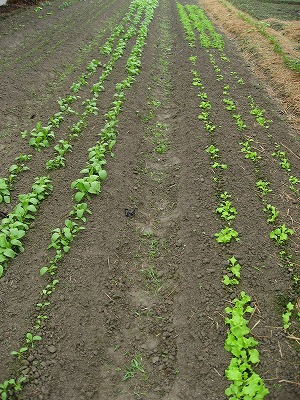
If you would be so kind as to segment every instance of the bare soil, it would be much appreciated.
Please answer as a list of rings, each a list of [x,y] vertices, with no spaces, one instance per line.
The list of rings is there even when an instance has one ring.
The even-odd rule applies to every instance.
[[[222,93],[224,83],[216,80],[207,52],[199,46],[193,49],[188,46],[174,0],[161,0],[151,25],[142,59],[141,73],[126,95],[127,100],[119,119],[117,143],[106,167],[108,177],[99,196],[92,197],[88,204],[92,213],[57,272],[58,286],[51,298],[47,321],[43,324],[42,339],[24,360],[16,363],[9,353],[20,346],[26,332],[32,331],[36,308],[45,279],[39,275],[39,270],[50,257],[47,249],[53,228],[61,226],[72,208],[71,182],[78,178],[87,161],[87,151],[96,141],[106,113],[113,98],[115,84],[126,77],[125,65],[133,42],[129,43],[124,56],[116,63],[99,101],[99,115],[91,117],[87,127],[68,155],[66,168],[49,173],[44,166],[52,154],[53,146],[40,153],[35,152],[20,135],[21,130],[32,129],[37,121],[46,121],[57,109],[56,100],[69,92],[70,85],[84,72],[86,63],[95,58],[104,59],[98,50],[127,11],[130,0],[73,1],[65,10],[58,9],[61,2],[55,1],[39,14],[30,8],[0,17],[1,94],[0,149],[1,155],[0,176],[6,176],[8,168],[18,154],[33,154],[28,170],[17,179],[11,205],[0,205],[2,212],[10,212],[17,201],[17,194],[29,192],[34,176],[49,174],[53,181],[54,191],[43,203],[24,241],[25,251],[14,260],[0,283],[1,314],[0,327],[0,383],[21,369],[28,375],[29,381],[17,397],[21,400],[147,399],[152,400],[224,400],[224,391],[228,385],[224,372],[230,361],[230,355],[223,349],[228,327],[224,325],[225,308],[242,289],[251,296],[255,310],[250,322],[252,336],[259,341],[260,363],[255,369],[263,378],[271,393],[267,398],[273,400],[294,400],[300,397],[299,340],[291,339],[282,327],[281,315],[285,298],[298,295],[294,290],[291,271],[283,269],[277,246],[271,242],[261,197],[255,189],[256,175],[255,168],[240,150],[241,135],[229,113],[224,109]],[[274,142],[283,144],[293,168],[293,175],[300,177],[299,136],[287,120],[286,115],[242,57],[235,41],[225,37],[225,50],[231,62],[222,64],[222,73],[232,88],[241,113],[264,156],[260,166],[262,176],[273,185],[272,201],[295,232],[289,248],[295,256],[295,268],[299,268],[299,198],[289,190],[285,172],[272,155]],[[196,65],[212,104],[211,114],[218,128],[214,137],[227,168],[220,185],[230,193],[238,212],[234,228],[240,233],[240,242],[220,246],[213,235],[223,226],[215,211],[219,201],[209,157],[205,151],[212,140],[197,117],[199,113],[197,90],[192,85],[190,58],[192,53],[198,56]],[[243,266],[239,288],[231,291],[222,284],[227,260],[233,253]],[[269,129],[274,138],[268,140],[266,131],[258,127],[249,113],[249,94],[266,110],[272,122]],[[156,153],[153,133],[157,123],[164,125],[168,151],[162,154]],[[141,360],[142,370],[126,381],[125,376],[133,359]],[[57,132],[57,140],[66,137],[68,120]],[[237,84],[233,71],[246,82],[243,86]],[[89,84],[81,93],[82,99],[89,96]],[[161,102],[157,108],[150,107],[154,100]]]

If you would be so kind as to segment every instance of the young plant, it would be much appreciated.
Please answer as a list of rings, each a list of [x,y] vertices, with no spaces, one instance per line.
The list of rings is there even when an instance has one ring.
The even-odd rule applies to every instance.
[[[272,189],[269,189],[269,186],[270,182],[260,180],[256,182],[256,187],[260,190],[263,195],[265,195],[272,192]]]
[[[267,204],[265,208],[264,209],[265,212],[269,214],[269,218],[266,220],[270,223],[274,223],[276,220],[279,214],[279,211],[277,211],[276,207],[271,205],[272,204]]]
[[[233,229],[234,228],[228,227],[224,227],[226,228],[221,229],[221,231],[215,234],[216,240],[219,243],[223,243],[225,244],[231,242],[232,239],[234,239],[237,241],[239,241],[238,232]]]
[[[231,285],[235,285],[239,284],[239,280],[240,276],[241,265],[239,264],[234,256],[233,256],[229,259],[228,260],[228,264],[227,269],[230,273],[230,275],[224,275],[223,278],[222,282],[227,286]]]
[[[228,200],[227,199],[232,196],[227,194],[227,192],[223,193],[222,193],[220,197],[223,199],[219,207],[216,208],[216,213],[220,215],[223,220],[229,221],[233,220],[237,214],[236,208],[232,206],[232,202]]]
[[[293,308],[294,310],[294,306],[290,301],[286,306],[286,311],[282,314],[283,326],[286,331],[290,326],[291,325],[290,318],[292,314]]]
[[[288,239],[289,235],[293,235],[294,234],[294,230],[286,227],[284,223],[283,225],[282,225],[270,232],[270,238],[275,240],[279,245],[284,245]]]
[[[131,361],[129,366],[127,366],[122,380],[125,381],[134,377],[135,377],[136,373],[138,372],[145,373],[145,370],[142,364],[142,359],[141,355],[135,355],[133,359]]]

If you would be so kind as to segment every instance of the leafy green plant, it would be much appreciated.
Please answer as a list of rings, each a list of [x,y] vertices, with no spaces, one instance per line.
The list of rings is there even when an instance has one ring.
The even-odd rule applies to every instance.
[[[232,117],[236,120],[236,124],[239,130],[243,130],[247,128],[247,126],[242,119],[241,115],[237,114],[233,114]]]
[[[264,386],[264,381],[253,369],[253,365],[258,364],[260,360],[258,350],[255,348],[259,343],[251,337],[248,337],[250,330],[248,326],[248,321],[244,318],[245,314],[253,314],[254,308],[247,304],[252,300],[245,292],[241,292],[239,298],[235,298],[232,302],[234,306],[225,308],[225,312],[230,316],[225,319],[225,324],[230,326],[225,343],[225,350],[231,353],[233,356],[229,365],[225,372],[227,379],[233,382],[226,390],[225,393],[231,400],[235,399],[262,400],[269,393],[268,389]]]
[[[28,346],[32,348],[34,347],[34,343],[37,341],[38,341],[42,340],[41,336],[37,335],[33,335],[32,333],[28,332],[27,334],[26,332],[26,337],[25,339]]]
[[[283,225],[282,225],[270,232],[270,238],[273,239],[277,242],[277,244],[281,245],[285,244],[289,236],[294,234],[294,230],[286,227],[284,223]]]
[[[228,275],[224,275],[223,278],[222,282],[227,286],[231,285],[235,285],[239,284],[239,282],[241,266],[237,261],[237,260],[233,255],[229,260],[228,258],[228,263],[227,270],[228,270],[230,274]]]
[[[227,227],[224,228],[219,232],[214,235],[215,236],[218,243],[228,243],[233,239],[235,239],[237,241],[239,241],[238,232],[236,231],[232,228],[227,226]]]
[[[276,207],[271,205],[272,204],[267,204],[265,208],[264,207],[264,211],[268,213],[269,214],[269,218],[266,220],[270,223],[274,223],[276,220],[279,214],[279,211],[277,211]]]
[[[206,150],[206,152],[210,154],[211,159],[215,159],[219,158],[219,149],[212,144],[212,145],[209,146]]]
[[[294,186],[297,185],[300,181],[297,177],[291,175],[289,178],[290,185],[289,188],[297,194],[299,193],[299,190]]]
[[[51,240],[51,244],[48,246],[48,250],[49,249],[53,247],[57,250],[62,250],[66,253],[69,252],[70,248],[70,244],[74,239],[78,232],[84,229],[84,227],[80,226],[75,222],[70,220],[71,219],[66,219],[64,228],[60,229],[61,228],[55,228],[52,232]]]
[[[290,301],[286,306],[286,311],[282,314],[283,326],[286,331],[290,326],[291,325],[290,318],[292,314],[293,308],[294,310],[294,306]]]
[[[225,108],[229,111],[236,110],[236,105],[235,105],[233,100],[231,99],[223,99],[223,101],[226,106]]]
[[[280,160],[280,164],[282,168],[289,172],[291,171],[290,164],[287,158],[286,153],[286,152],[278,150],[277,152],[272,153],[272,156],[276,157]]]
[[[86,217],[84,217],[84,213],[91,214],[91,212],[88,208],[88,207],[87,203],[77,203],[77,204],[73,206],[73,210],[70,213],[70,215],[75,217],[75,219],[79,219],[83,221],[84,222],[86,222]]]
[[[4,202],[3,201],[8,204],[10,203],[10,194],[9,185],[6,178],[0,178],[0,203]]]
[[[216,162],[215,161],[212,165],[213,170],[214,169],[218,169],[225,170],[228,168],[227,164],[223,164]]]
[[[0,388],[1,400],[8,400],[10,395],[10,392],[14,392],[15,393],[20,391],[22,387],[22,383],[26,381],[26,378],[23,376],[16,380],[13,378],[10,379],[5,381],[4,383],[0,384]]]
[[[236,208],[232,206],[232,202],[226,199],[231,196],[229,195],[228,195],[226,191],[226,197],[216,209],[216,213],[220,215],[222,219],[227,220],[225,221],[229,221],[234,220],[237,214]],[[223,192],[220,197],[222,198],[222,196],[225,197]]]
[[[256,182],[256,187],[260,190],[263,195],[265,195],[272,192],[272,189],[269,189],[269,185],[270,183],[266,181],[264,181],[260,180]]]
[[[251,146],[250,143],[253,142],[253,139],[249,139],[242,142],[239,144],[243,146],[241,150],[244,154],[245,152],[245,158],[250,159],[250,160],[255,162],[261,158],[256,151],[253,151]]]

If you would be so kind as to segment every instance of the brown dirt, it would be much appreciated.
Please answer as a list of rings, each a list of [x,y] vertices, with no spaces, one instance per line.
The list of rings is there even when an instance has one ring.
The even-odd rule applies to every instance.
[[[0,296],[3,316],[0,320],[0,383],[20,368],[31,378],[17,398],[24,400],[146,399],[153,400],[223,400],[227,383],[224,374],[231,357],[224,349],[227,328],[224,324],[225,308],[240,290],[244,290],[251,295],[255,309],[250,322],[252,334],[259,342],[261,363],[255,368],[264,379],[272,400],[294,400],[300,396],[299,387],[290,382],[299,382],[299,346],[295,340],[289,339],[281,327],[282,299],[294,294],[290,272],[282,267],[277,248],[269,239],[269,227],[260,197],[255,189],[256,176],[255,167],[241,154],[239,142],[243,139],[229,113],[224,109],[222,93],[224,82],[217,82],[207,54],[200,46],[190,49],[184,36],[174,0],[161,0],[152,23],[143,56],[141,74],[126,95],[127,100],[120,116],[118,142],[107,165],[108,178],[100,195],[91,198],[88,205],[92,213],[57,273],[59,283],[47,312],[49,319],[42,328],[43,339],[20,365],[8,354],[20,346],[25,333],[32,330],[35,310],[45,279],[39,276],[39,270],[51,256],[48,247],[51,229],[62,225],[72,207],[71,182],[78,177],[87,160],[87,149],[94,144],[113,96],[115,84],[125,77],[125,64],[133,42],[129,44],[125,54],[116,64],[100,98],[98,116],[91,117],[87,128],[67,156],[67,167],[50,173],[55,190],[41,206],[36,219],[25,238],[25,252],[14,260],[0,283]],[[91,59],[101,57],[98,49],[127,10],[130,0],[75,2],[63,12],[58,9],[59,2],[52,3],[53,15],[40,19],[29,9],[2,20],[1,36],[8,32],[0,46],[0,54],[5,51],[7,42],[12,45],[2,66],[2,84],[5,89],[0,98],[3,114],[0,134],[1,176],[6,176],[6,170],[20,152],[33,154],[29,170],[16,181],[12,204],[0,209],[8,213],[17,199],[17,194],[29,191],[33,178],[45,173],[44,162],[51,157],[53,147],[37,154],[20,136],[20,130],[32,128],[39,119],[44,121],[57,110],[56,99],[63,97]],[[299,199],[289,191],[286,175],[272,155],[274,141],[287,147],[293,175],[300,177],[299,138],[275,101],[242,58],[234,41],[226,39],[226,52],[232,63],[222,63],[222,73],[232,89],[241,114],[250,128],[245,133],[253,136],[264,157],[259,165],[261,174],[273,186],[272,203],[281,210],[281,218],[296,230],[290,249],[295,255],[295,264],[299,267]],[[197,91],[192,85],[191,65],[188,59],[191,54],[198,55],[197,66],[212,105],[212,118],[218,128],[213,137],[228,167],[219,186],[230,193],[238,213],[234,226],[240,234],[240,242],[224,246],[217,245],[214,235],[223,225],[215,213],[218,199],[209,157],[205,151],[212,139],[197,118],[199,111]],[[239,288],[230,292],[222,283],[227,260],[233,253],[243,266]],[[260,129],[249,114],[248,95],[267,111],[273,140],[268,140],[266,130]],[[158,122],[166,126],[167,153],[161,155],[154,151],[154,126]],[[142,357],[144,370],[131,379],[123,380],[126,368],[134,357]],[[29,55],[36,31],[45,33],[42,44]],[[46,38],[56,33],[64,39],[54,50]],[[159,100],[161,104],[150,119],[150,100]],[[69,120],[57,132],[57,140],[64,138]],[[245,85],[237,85],[233,71],[245,80]],[[126,217],[125,208],[136,209],[133,218]],[[87,53],[80,50],[87,43],[93,44]],[[83,99],[89,95],[90,84],[81,94]]]
[[[213,0],[202,0],[201,5],[220,29],[230,37],[235,39],[247,62],[250,62],[253,73],[259,77],[267,86],[271,96],[276,98],[280,101],[280,106],[286,113],[290,121],[295,124],[299,129],[300,117],[300,99],[299,94],[300,74],[287,68],[281,56],[274,52],[274,46],[261,34],[252,26],[238,17],[239,10],[230,3],[225,1]],[[265,22],[276,22],[282,24],[283,29],[279,31],[271,27],[265,29],[266,31],[277,38],[285,53],[293,59],[299,59],[299,45],[300,21],[293,21],[265,20]],[[248,18],[253,18],[248,14],[243,12]]]

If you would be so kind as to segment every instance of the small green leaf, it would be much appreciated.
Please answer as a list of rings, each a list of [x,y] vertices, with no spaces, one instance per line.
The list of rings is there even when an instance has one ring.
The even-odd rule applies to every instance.
[[[48,272],[48,267],[44,266],[46,267],[42,267],[40,270],[40,275],[42,276],[46,273]]]

